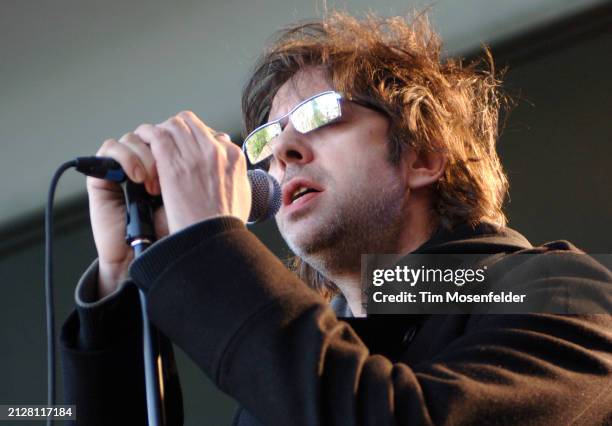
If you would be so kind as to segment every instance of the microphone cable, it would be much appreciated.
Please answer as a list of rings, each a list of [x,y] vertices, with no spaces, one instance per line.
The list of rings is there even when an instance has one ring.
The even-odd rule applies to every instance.
[[[55,194],[59,180],[66,170],[73,168],[85,175],[119,183],[125,181],[127,177],[118,162],[108,157],[101,157],[90,156],[86,157],[78,157],[64,163],[55,171],[50,184],[45,211],[45,275],[47,350],[47,406],[54,406],[56,401],[56,369],[55,326],[53,270],[53,206]],[[273,216],[281,206],[281,189],[279,184],[272,176],[261,170],[248,170],[248,175],[253,197],[252,210],[247,221],[249,225],[261,222]],[[53,416],[48,416],[46,422],[47,426],[52,426],[54,422]]]
[[[57,185],[60,178],[66,170],[77,166],[77,160],[72,160],[64,163],[58,168],[54,174],[50,185],[45,212],[45,282],[46,304],[47,357],[47,406],[54,406],[56,397],[55,392],[56,383],[55,368],[55,322],[53,280],[53,215],[52,216],[53,203]],[[53,416],[48,416],[46,424],[49,426],[53,425]]]
[[[60,178],[66,170],[73,168],[86,175],[119,182],[125,179],[125,175],[117,162],[109,158],[89,157],[79,157],[64,163],[55,171],[50,184],[45,212],[45,273],[46,313],[47,351],[47,406],[55,406],[56,398],[56,372],[55,367],[56,359],[55,336],[55,324],[53,272],[53,206],[56,189]],[[53,416],[48,416],[46,424],[52,426],[54,422]]]

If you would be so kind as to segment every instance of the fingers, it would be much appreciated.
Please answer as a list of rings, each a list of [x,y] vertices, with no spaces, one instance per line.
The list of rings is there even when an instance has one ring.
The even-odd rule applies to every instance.
[[[137,129],[122,136],[119,140],[107,139],[96,155],[111,157],[118,161],[130,179],[135,182],[144,184],[149,193],[156,195],[161,193],[159,178],[161,169],[169,170],[173,174],[180,174],[188,178],[203,168],[221,171],[235,168],[243,163],[246,170],[246,161],[242,152],[238,146],[232,143],[231,138],[225,133],[215,131],[205,124],[191,111],[184,111],[158,125],[142,124]]]
[[[129,179],[137,183],[143,183],[150,194],[156,195],[160,195],[160,189],[155,160],[149,147],[137,134],[129,132],[122,136],[119,140],[113,139],[106,139],[96,154],[98,156],[111,157],[117,161],[125,172]],[[108,189],[117,186],[105,181],[93,179],[91,183],[96,187]]]
[[[189,111],[183,111],[176,116],[180,119],[185,123],[190,130],[195,139],[200,144],[201,148],[211,144],[215,145],[217,142],[214,131],[200,120],[193,112]]]
[[[107,139],[97,153],[98,156],[110,157],[116,160],[120,164],[124,171],[131,180],[138,183],[142,183],[146,177],[146,168],[135,151],[131,149],[125,144],[113,139]]]
[[[234,145],[232,141],[231,142],[231,138],[227,133],[221,132],[215,132],[214,135],[215,139],[219,141],[228,142]]]
[[[209,148],[212,150],[222,150],[223,155],[228,161],[229,167],[234,167],[236,162],[244,163],[246,168],[246,160],[242,151],[237,145],[232,142],[230,137],[227,133],[215,131],[204,123],[191,111],[183,111],[177,115],[183,119],[202,148]]]
[[[157,125],[157,127],[161,128],[167,131],[172,139],[177,150],[184,159],[191,159],[199,155],[202,141],[203,138],[198,128],[194,128],[195,132],[193,132],[181,113]]]
[[[145,124],[138,127],[134,133],[138,135],[144,142],[148,144],[155,159],[156,169],[158,176],[157,183],[165,187],[165,183],[171,170],[175,170],[171,174],[179,174],[178,167],[185,163],[184,158],[179,149],[170,131],[158,125]],[[191,159],[197,158],[196,154],[185,157]]]
[[[141,126],[135,133],[139,134],[144,141],[150,144],[154,155],[158,162],[158,167],[174,169],[179,166],[179,162],[168,163],[167,159],[172,158],[178,155],[182,158],[180,168],[190,174],[205,165],[213,168],[231,163],[237,162],[243,154],[226,133],[215,131],[201,121],[192,111],[183,111],[175,116],[154,126]]]
[[[150,148],[136,132],[131,132],[122,136],[119,140],[119,142],[127,146],[136,155],[143,166],[146,175],[144,181],[145,187],[150,194],[158,195],[160,191],[156,166],[156,162]]]

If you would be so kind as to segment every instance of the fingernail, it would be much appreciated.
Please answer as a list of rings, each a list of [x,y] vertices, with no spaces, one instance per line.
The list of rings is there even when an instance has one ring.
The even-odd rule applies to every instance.
[[[138,166],[134,168],[134,173],[135,181],[137,182],[141,182],[143,181],[145,176],[144,172],[141,167]]]

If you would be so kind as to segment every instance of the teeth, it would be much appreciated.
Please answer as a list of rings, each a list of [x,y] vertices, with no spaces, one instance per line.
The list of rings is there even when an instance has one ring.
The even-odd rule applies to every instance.
[[[292,196],[292,202],[293,202],[299,197],[309,190],[309,188],[303,187],[295,191]]]

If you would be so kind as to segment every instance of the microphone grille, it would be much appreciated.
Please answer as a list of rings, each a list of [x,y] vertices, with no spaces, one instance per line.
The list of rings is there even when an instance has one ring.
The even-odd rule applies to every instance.
[[[280,208],[281,204],[281,196],[282,192],[279,183],[270,175],[266,172],[260,169],[248,170],[248,177],[251,185],[252,195],[252,204],[250,214],[248,220],[248,224],[254,224],[268,219],[276,214]]]

